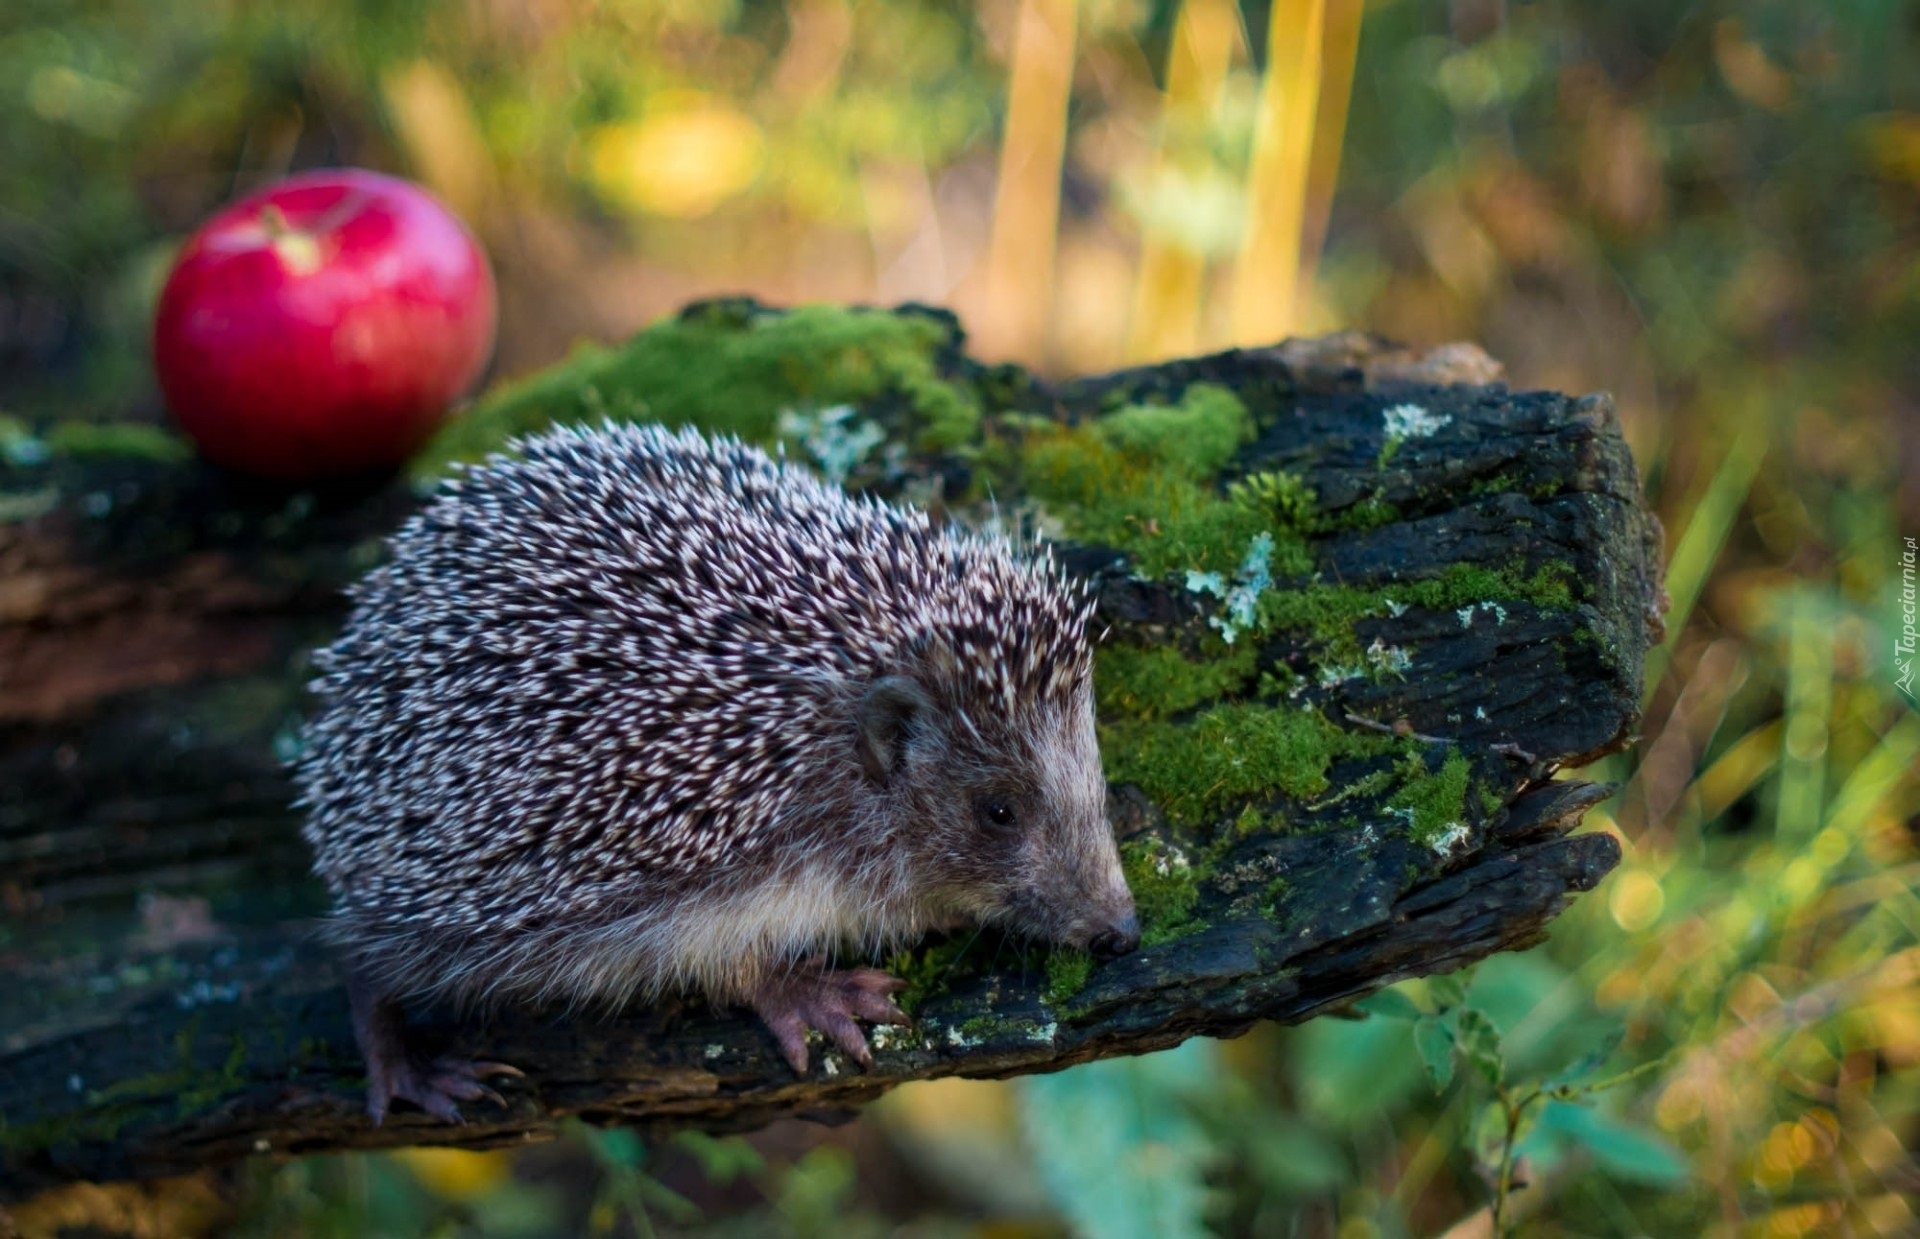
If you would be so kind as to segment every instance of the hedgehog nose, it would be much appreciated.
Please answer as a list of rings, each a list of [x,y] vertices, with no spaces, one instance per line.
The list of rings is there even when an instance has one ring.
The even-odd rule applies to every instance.
[[[1099,960],[1110,960],[1134,951],[1140,944],[1140,935],[1137,915],[1130,914],[1093,937],[1088,944],[1089,952]]]

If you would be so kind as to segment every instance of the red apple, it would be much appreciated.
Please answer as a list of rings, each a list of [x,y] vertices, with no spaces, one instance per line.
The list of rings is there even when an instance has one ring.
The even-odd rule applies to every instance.
[[[488,263],[472,236],[435,197],[407,181],[360,170],[337,168],[298,175],[244,198],[215,215],[183,247],[160,297],[154,331],[154,356],[160,384],[176,419],[211,461],[254,475],[305,480],[396,466],[433,434],[453,401],[472,385],[491,354],[496,324],[495,290]]]

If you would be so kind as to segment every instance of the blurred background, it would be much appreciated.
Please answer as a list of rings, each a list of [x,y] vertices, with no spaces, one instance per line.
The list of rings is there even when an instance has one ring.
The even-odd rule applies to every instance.
[[[744,1140],[686,1137],[658,1147],[587,1128],[519,1154],[409,1153],[317,1159],[124,1195],[70,1193],[24,1222],[92,1221],[161,1236],[233,1228],[246,1235],[1490,1235],[1489,1184],[1512,1180],[1504,1221],[1526,1235],[1912,1235],[1920,1103],[1920,721],[1894,662],[1902,552],[1920,532],[1920,10],[1896,0],[1560,3],[1489,0],[988,0],[8,0],[0,24],[0,451],[57,421],[159,421],[143,338],[171,247],[227,198],[302,167],[358,163],[424,180],[470,222],[492,254],[502,287],[501,378],[556,360],[577,340],[615,338],[699,295],[948,304],[983,353],[1064,374],[1350,326],[1427,345],[1475,339],[1506,362],[1515,386],[1612,390],[1669,542],[1670,636],[1650,665],[1643,742],[1597,772],[1625,786],[1587,825],[1619,834],[1628,859],[1533,952],[1488,960],[1470,978],[1410,984],[1363,1022],[1327,1020],[1016,1083],[911,1085],[834,1131],[789,1123]],[[1463,1071],[1428,1071],[1434,1010],[1486,1050]]]

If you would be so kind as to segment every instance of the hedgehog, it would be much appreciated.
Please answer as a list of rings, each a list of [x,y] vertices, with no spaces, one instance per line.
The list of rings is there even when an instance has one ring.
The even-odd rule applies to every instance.
[[[507,1064],[420,1053],[407,1034],[407,1003],[625,1006],[683,993],[756,1012],[794,1072],[807,1073],[809,1029],[870,1068],[866,1023],[908,1023],[892,996],[904,983],[873,966],[838,967],[939,930],[984,926],[1110,958],[1138,946],[1138,921],[1109,824],[1094,721],[1089,592],[1069,582],[1044,546],[932,522],[924,512],[849,494],[742,441],[653,426],[611,424],[543,432],[457,474],[390,539],[387,560],[355,585],[343,633],[316,656],[318,704],[294,772],[317,870],[334,903],[324,932],[342,958],[375,1123],[400,1099],[454,1122],[461,1102],[499,1096],[484,1082]]]

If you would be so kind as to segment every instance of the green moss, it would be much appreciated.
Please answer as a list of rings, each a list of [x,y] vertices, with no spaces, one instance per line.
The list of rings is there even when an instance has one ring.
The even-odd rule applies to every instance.
[[[1102,647],[1096,655],[1095,674],[1096,699],[1103,716],[1143,719],[1164,718],[1240,691],[1257,670],[1257,651],[1250,641],[1230,645],[1213,640],[1200,658],[1191,658],[1174,646],[1143,647],[1119,644]]]
[[[147,1100],[133,1099],[91,1106],[80,1112],[56,1116],[27,1123],[11,1122],[0,1116],[0,1148],[15,1153],[35,1152],[63,1144],[113,1141],[131,1124],[152,1111]]]
[[[1067,948],[1055,948],[1048,955],[1045,967],[1047,983],[1043,998],[1055,1006],[1068,1002],[1084,989],[1091,974],[1093,963],[1091,956],[1084,952]]]
[[[1108,775],[1114,783],[1137,783],[1177,824],[1196,825],[1211,820],[1233,805],[1283,795],[1302,800],[1327,791],[1327,769],[1336,758],[1379,752],[1392,738],[1343,729],[1312,709],[1237,702],[1213,707],[1186,724],[1119,722],[1103,727],[1102,749],[1108,756]]]
[[[1319,519],[1316,495],[1300,476],[1280,471],[1264,471],[1249,475],[1231,484],[1227,490],[1231,502],[1259,511],[1282,529],[1302,534],[1315,528]]]
[[[1268,831],[1273,821],[1277,820],[1284,824],[1284,819],[1277,815],[1264,812],[1250,804],[1236,817],[1226,836],[1235,840],[1248,838]]]
[[[1368,588],[1324,583],[1292,588],[1274,584],[1309,576],[1314,566],[1309,537],[1332,530],[1369,527],[1397,518],[1398,511],[1375,495],[1331,518],[1319,513],[1317,497],[1298,475],[1275,471],[1252,474],[1220,492],[1211,480],[1252,433],[1252,422],[1236,399],[1222,390],[1197,385],[1173,405],[1126,404],[1093,421],[1069,427],[1034,419],[1007,419],[1023,435],[1016,455],[1022,484],[1076,540],[1130,551],[1135,572],[1149,578],[1181,577],[1184,585],[1219,600],[1214,625],[1227,641],[1195,658],[1172,650],[1120,647],[1102,653],[1097,683],[1101,708],[1108,718],[1154,722],[1243,691],[1260,672],[1249,633],[1294,632],[1316,642],[1315,669],[1342,678],[1400,675],[1405,661],[1398,650],[1367,650],[1353,629],[1357,621],[1411,606],[1445,610],[1523,599],[1545,608],[1565,608],[1573,602],[1571,579],[1562,566],[1549,565],[1524,578],[1515,570],[1456,564],[1431,578]]]
[[[1349,800],[1378,794],[1393,786],[1399,776],[1393,768],[1386,767],[1355,778],[1346,783],[1332,795],[1316,803],[1313,808],[1323,811]]]
[[[1351,626],[1360,619],[1387,613],[1390,595],[1385,591],[1333,585],[1316,585],[1297,590],[1277,591],[1263,596],[1258,606],[1263,632],[1302,631],[1323,642],[1352,644],[1358,649]]]
[[[1526,577],[1511,569],[1497,569],[1471,564],[1452,564],[1435,577],[1371,588],[1321,584],[1300,589],[1268,592],[1259,601],[1262,631],[1302,631],[1351,657],[1358,654],[1358,642],[1352,627],[1359,619],[1390,614],[1395,607],[1417,607],[1433,610],[1457,609],[1485,602],[1524,600],[1546,610],[1566,609],[1574,603],[1570,575],[1564,565],[1550,562]]]
[[[246,1064],[248,1060],[248,1046],[244,1036],[235,1032],[221,1068],[217,1073],[202,1074],[196,1073],[192,1082],[178,1090],[175,1109],[181,1117],[188,1117],[216,1104],[242,1088],[246,1082]],[[190,1041],[183,1041],[178,1044],[184,1058],[191,1051]]]
[[[1196,869],[1202,878],[1219,874],[1222,865],[1230,864],[1240,844],[1249,839],[1270,835],[1283,835],[1290,832],[1291,824],[1284,814],[1249,804],[1218,832],[1202,851]]]
[[[1431,770],[1428,753],[1410,752],[1396,767],[1404,782],[1389,800],[1386,807],[1407,816],[1409,838],[1425,847],[1433,847],[1455,826],[1464,823],[1466,797],[1471,779],[1470,762],[1458,748],[1450,748],[1438,771]]]
[[[1524,581],[1522,596],[1544,609],[1568,609],[1575,603],[1574,572],[1570,565],[1558,561],[1545,563]]]
[[[1268,522],[1256,511],[1226,502],[1217,493],[1174,469],[1160,468],[1111,446],[1089,427],[1058,428],[1035,438],[1022,457],[1022,477],[1025,488],[1041,500],[1074,540],[1127,550],[1135,556],[1135,572],[1158,578],[1179,570],[1234,571],[1251,537],[1267,528]]]
[[[926,1000],[945,992],[966,953],[970,940],[955,939],[928,946],[920,946],[895,952],[884,961],[884,970],[906,983],[905,987],[893,996],[897,1004],[911,1014]]]
[[[971,1042],[981,1042],[1008,1038],[1016,1035],[1024,1039],[1033,1039],[1040,1030],[1031,1020],[988,1012],[971,1017],[955,1027],[956,1031]]]
[[[1275,539],[1272,570],[1277,575],[1301,574],[1310,568],[1303,531],[1287,523],[1273,508],[1284,499],[1297,511],[1304,488],[1296,481],[1285,495],[1277,473],[1263,486],[1243,487],[1222,495],[1212,480],[1253,433],[1252,419],[1238,399],[1222,388],[1195,384],[1173,405],[1128,405],[1094,421],[1071,427],[1027,421],[1019,456],[1020,484],[1046,506],[1074,539],[1131,551],[1138,574],[1156,578],[1183,571],[1233,573],[1242,563],[1252,538],[1265,532]]]
[[[48,454],[45,445],[34,433],[31,425],[21,418],[0,413],[0,459],[10,464],[25,465],[41,463]]]
[[[1138,550],[1137,570],[1143,575],[1162,576],[1179,572],[1219,572],[1231,578],[1243,569],[1254,539],[1265,534],[1273,540],[1265,558],[1268,573],[1274,578],[1301,577],[1312,570],[1313,562],[1307,540],[1297,531],[1273,524],[1266,515],[1240,502],[1215,500],[1209,494],[1205,502],[1191,504],[1161,525],[1158,536]]]
[[[244,1037],[234,1035],[220,1069],[205,1072],[194,1064],[193,1049],[201,1022],[193,1017],[177,1033],[172,1042],[181,1066],[118,1080],[103,1089],[88,1091],[83,1109],[24,1124],[8,1122],[0,1115],[0,1148],[16,1151],[31,1151],[74,1142],[102,1142],[115,1140],[131,1123],[155,1117],[164,1103],[171,1102],[175,1115],[186,1119],[227,1099],[247,1084],[248,1048]]]
[[[1321,516],[1320,528],[1330,532],[1363,531],[1392,523],[1402,518],[1401,510],[1376,494],[1336,513]]]
[[[57,487],[49,485],[24,491],[0,491],[0,524],[18,522],[34,519],[55,509],[59,504],[60,492]]]
[[[1210,384],[1196,384],[1185,389],[1178,403],[1167,405],[1136,404],[1123,407],[1092,424],[1097,435],[1117,450],[1193,481],[1209,482],[1255,434],[1252,419],[1244,404],[1230,390]]]
[[[1155,837],[1123,843],[1120,850],[1124,875],[1133,894],[1142,930],[1142,944],[1150,946],[1175,938],[1195,926],[1192,915],[1199,899],[1198,876],[1184,855]]]
[[[652,325],[616,347],[586,347],[556,366],[493,391],[436,437],[415,463],[416,477],[437,477],[449,462],[479,460],[513,436],[553,426],[612,418],[694,425],[759,441],[771,440],[782,409],[865,402],[898,392],[912,413],[916,445],[927,450],[951,450],[973,439],[981,413],[972,393],[941,378],[938,358],[953,340],[951,323],[936,317],[817,305],[776,313],[757,312],[741,303],[717,303]]]
[[[17,418],[0,415],[0,460],[17,465],[38,464],[55,457],[79,459],[133,458],[175,464],[192,458],[193,448],[185,439],[161,427],[144,423],[119,421],[101,422],[75,420],[58,422],[37,437],[27,423]]]

